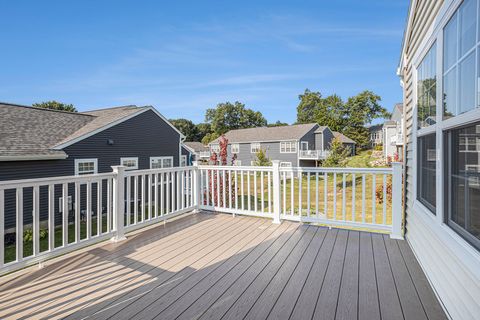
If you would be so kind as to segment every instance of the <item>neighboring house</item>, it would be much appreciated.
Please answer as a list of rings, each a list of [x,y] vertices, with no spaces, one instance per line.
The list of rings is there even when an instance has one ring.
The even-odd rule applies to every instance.
[[[333,133],[335,138],[339,139],[347,150],[349,150],[349,152],[350,156],[351,156],[355,155],[356,149],[356,142],[348,137],[339,132],[334,131]]]
[[[204,145],[200,142],[183,142],[184,145],[188,150],[192,158],[192,161],[197,161],[201,163],[204,163],[208,161],[210,157],[210,149],[208,146]]]
[[[441,302],[452,319],[479,319],[480,315],[480,117],[478,79],[480,75],[480,41],[477,37],[480,23],[477,0],[415,1],[411,2],[398,71],[403,88],[406,144],[405,193],[406,237]]]
[[[390,120],[385,121],[383,125],[383,151],[385,159],[390,158],[394,159],[397,155],[399,160],[403,160],[403,155],[404,151],[403,146],[404,142],[403,131],[404,124],[403,109],[403,104],[397,103],[394,108]]]
[[[55,176],[85,175],[108,172],[112,172],[111,166],[120,165],[128,166],[127,170],[180,166],[180,146],[183,135],[152,107],[124,106],[77,113],[58,111],[4,103],[0,103],[0,181],[9,180],[41,178]],[[11,194],[13,190],[6,190],[5,195],[5,227],[8,228],[14,225],[14,204]],[[30,212],[32,207],[31,194],[26,193],[24,197],[24,212]],[[42,199],[47,197],[46,190],[41,190],[41,205],[47,204]],[[61,198],[61,190],[55,190],[55,198]],[[26,215],[25,223],[31,223],[31,215]],[[69,186],[69,195],[73,192],[73,186]],[[48,209],[41,207],[42,212],[48,213]]]
[[[315,123],[275,127],[263,127],[233,130],[229,131],[225,135],[229,142],[228,149],[228,156],[229,162],[235,153],[237,159],[235,165],[251,166],[256,159],[256,153],[262,148],[270,160],[281,160],[281,166],[318,166],[320,162],[327,157],[331,142],[334,137],[334,133],[327,127],[319,125]],[[218,143],[219,138],[209,144],[211,152],[219,152],[220,147]],[[351,139],[347,144],[351,145]]]
[[[383,143],[383,124],[376,124],[378,125],[373,125],[369,127],[368,126],[370,137],[370,147],[372,148],[376,146],[384,144]]]

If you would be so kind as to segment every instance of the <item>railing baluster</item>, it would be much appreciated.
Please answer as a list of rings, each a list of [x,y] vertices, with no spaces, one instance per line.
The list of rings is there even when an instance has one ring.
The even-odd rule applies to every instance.
[[[295,179],[293,170],[292,169],[290,176],[290,191],[291,195],[290,200],[291,204],[290,213],[291,216],[294,216],[294,189]]]
[[[282,172],[283,184],[283,196],[282,194],[283,202],[283,208],[281,212],[285,215],[287,214],[287,206],[286,187],[286,177],[287,173],[286,172]]]
[[[384,173],[383,178],[383,224],[386,225],[386,220],[387,214],[386,210],[387,196],[387,177]]]
[[[346,175],[344,172],[342,179],[342,218],[345,222],[346,218]]]
[[[184,181],[185,175],[184,177],[184,172],[183,170],[177,174],[180,176],[180,181],[179,185],[180,191],[178,195],[176,196],[180,197],[180,201],[179,208],[177,209],[182,210],[184,207],[184,196],[185,198],[184,191]]]
[[[265,212],[264,195],[264,172],[262,171],[260,176],[261,182],[261,200],[261,212],[263,213]]]
[[[251,183],[250,178],[251,172],[249,169],[247,172],[247,192],[248,196],[247,200],[248,206],[248,211],[251,211]]]
[[[355,222],[356,218],[355,216],[356,210],[356,177],[354,172],[352,175],[352,222]]]
[[[244,171],[242,170],[240,171],[241,177],[241,209],[244,210]]]
[[[302,216],[302,207],[303,209],[302,200],[302,195],[303,191],[302,188],[303,172],[300,171],[299,173],[298,180],[298,188],[299,192],[298,199],[298,214],[301,219]]]
[[[23,187],[19,187],[21,188],[16,188],[16,261],[19,262],[23,260]]]
[[[327,212],[328,210],[328,175],[326,171],[324,174],[324,212],[325,218],[328,218]]]
[[[91,183],[92,182],[88,181],[86,187],[86,217],[87,221],[86,230],[86,238],[87,240],[91,238],[92,232],[92,214],[91,207],[92,203],[91,198]],[[67,224],[67,229],[68,227],[68,222]],[[67,216],[68,218],[68,213]]]
[[[362,223],[365,223],[366,217],[366,175],[364,174],[362,174]]]
[[[376,222],[376,175],[374,174],[372,174],[372,223],[375,224]]]
[[[134,224],[137,225],[138,223],[138,184],[139,182],[138,175],[135,175],[134,180],[134,219]]]
[[[165,173],[162,172],[160,175],[160,209],[161,215],[162,217],[165,213],[165,187],[164,183],[165,177]]]
[[[210,170],[207,169],[205,172],[206,182],[206,205],[209,206],[210,204],[210,174]]]
[[[129,226],[131,223],[131,178],[132,177],[128,176],[126,178],[126,194],[125,198],[126,202],[126,226]]]
[[[268,211],[270,214],[273,213],[273,209],[272,207],[273,205],[272,200],[271,196],[272,197],[271,191],[272,187],[272,178],[271,176],[272,172],[270,171],[269,170],[267,175],[268,185],[268,205],[269,211]]]
[[[99,180],[97,183],[97,236],[100,236],[102,233],[102,213],[103,197],[102,186],[103,180]]]
[[[33,256],[37,256],[40,250],[40,234],[39,230],[40,226],[40,203],[39,186],[34,186],[33,191],[33,246]]]
[[[216,206],[219,207],[221,206],[221,202],[220,187],[220,170],[218,169],[216,169],[216,182],[217,190],[216,195],[217,193],[216,202]]]
[[[333,175],[333,219],[336,220],[337,218],[337,196],[336,192],[337,184],[337,175],[335,172]]]
[[[63,238],[62,243],[65,248],[68,244],[68,193],[68,184],[64,183],[62,185],[62,215],[62,234]]]
[[[152,175],[150,174],[148,174],[148,209],[147,220],[151,220],[153,216],[152,215]]]
[[[319,176],[318,172],[316,173],[315,174],[316,178],[315,183],[315,201],[316,205],[315,206],[315,210],[316,218],[318,218],[319,212]]]
[[[107,181],[107,227],[106,233],[110,233],[112,229],[112,180],[110,177]]]
[[[142,175],[141,178],[141,184],[142,182],[141,191],[141,221],[144,222],[145,222],[146,212],[146,188],[146,175]]]
[[[311,199],[310,176],[310,172],[307,172],[307,216],[310,217],[310,211],[311,205],[310,203]]]
[[[228,180],[229,190],[228,194],[229,200],[228,198],[229,205],[229,209],[232,209],[232,173],[231,175],[232,171],[230,170],[228,170]]]
[[[158,184],[158,173],[156,173],[154,174],[155,188],[154,186],[155,193],[155,197],[154,195],[155,201],[154,218],[156,218],[158,217],[159,207],[159,201]]]
[[[166,214],[172,213],[171,212],[171,199],[170,195],[171,191],[171,180],[170,182],[171,176],[171,172],[167,172],[166,175],[166,180],[167,178],[166,185],[166,203],[167,201],[166,208]]]
[[[174,173],[175,177],[175,180],[176,192],[175,196],[176,200],[176,207],[175,211],[179,211],[180,209],[181,191],[180,189],[181,183],[180,179],[181,179],[179,171]]]
[[[223,200],[222,207],[226,208],[227,207],[226,202],[226,188],[225,169],[223,169],[222,172],[222,191],[221,189],[223,196]]]
[[[4,190],[0,188],[0,268],[2,268],[4,264],[4,260],[5,255],[4,251],[5,247],[4,248],[5,228],[4,218],[5,216],[5,203]]]
[[[54,238],[55,232],[54,233],[55,227],[55,210],[54,189],[54,185],[50,184],[49,186],[48,184],[48,247],[50,252],[54,249],[55,245],[54,240],[55,242],[55,236]]]

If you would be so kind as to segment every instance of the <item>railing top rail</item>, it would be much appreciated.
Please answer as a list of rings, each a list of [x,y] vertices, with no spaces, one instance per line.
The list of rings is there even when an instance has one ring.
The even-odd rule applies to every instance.
[[[55,184],[70,183],[95,182],[100,180],[114,177],[114,173],[102,173],[98,174],[93,174],[74,176],[49,177],[45,178],[23,179],[18,180],[14,180],[0,181],[0,189],[5,189],[21,187],[29,187],[43,185]]]
[[[225,166],[207,165],[203,165],[199,167],[202,170],[221,170],[242,171],[255,171],[259,172],[263,171],[266,172],[270,172],[274,169],[272,167],[256,166]]]
[[[196,167],[192,166],[187,166],[183,167],[171,167],[167,168],[149,169],[135,170],[131,170],[125,171],[124,175],[128,177],[129,176],[137,176],[145,174],[168,173],[166,172],[177,172],[193,170]]]
[[[311,168],[307,167],[283,167],[279,169],[282,172],[294,172],[299,173],[297,172],[324,173],[361,173],[384,174],[392,174],[393,170],[392,168],[359,168],[341,167],[337,168],[333,167],[332,168],[322,167]]]

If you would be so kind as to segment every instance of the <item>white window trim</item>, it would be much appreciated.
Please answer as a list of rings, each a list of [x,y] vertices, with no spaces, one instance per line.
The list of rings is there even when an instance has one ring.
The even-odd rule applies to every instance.
[[[261,148],[261,144],[257,142],[253,142],[255,143],[250,143],[250,151],[251,153],[255,153],[259,152]],[[256,150],[257,149],[259,150]]]
[[[287,161],[284,161],[280,162],[280,167],[288,167],[288,168],[292,167],[292,162]]]
[[[74,163],[75,167],[74,169],[75,171],[75,176],[80,175],[79,168],[79,164],[82,163],[93,162],[94,164],[94,168],[93,172],[85,173],[88,174],[97,174],[98,172],[98,160],[95,158],[91,158],[89,159],[75,159]]]
[[[210,147],[210,151],[215,153],[219,153],[220,151],[220,145],[218,144],[211,144]]]
[[[280,153],[290,153],[292,154],[297,153],[298,147],[298,143],[295,141],[281,141],[280,144]],[[289,146],[290,151],[287,151],[287,146],[286,144],[290,145]],[[282,148],[282,144],[286,145],[284,146],[286,147]],[[283,152],[282,150],[283,148]]]
[[[125,166],[126,168],[126,170],[137,170],[138,168],[138,157],[124,157],[120,158],[120,163],[123,167],[124,164],[122,163],[125,161],[135,161],[136,165],[132,167]]]
[[[239,154],[240,152],[240,145],[237,143],[233,143],[235,144],[231,144],[231,153],[234,154]],[[234,148],[235,146],[235,150],[234,152]]]
[[[181,155],[180,162],[180,166],[186,166],[188,165],[187,160],[187,155]],[[184,162],[184,165],[182,165],[182,162]]]
[[[172,164],[172,168],[174,165],[173,161],[173,156],[156,156],[154,157],[150,157],[149,161],[150,163],[150,169],[152,169],[152,161],[156,161],[161,160],[162,167],[160,168],[164,168],[163,165],[163,160],[168,159],[170,159]]]

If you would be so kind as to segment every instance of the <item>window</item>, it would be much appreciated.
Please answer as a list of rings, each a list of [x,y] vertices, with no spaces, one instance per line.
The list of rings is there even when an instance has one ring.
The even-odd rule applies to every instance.
[[[417,148],[418,152],[417,157],[418,162],[417,169],[417,199],[424,205],[434,213],[436,212],[436,138],[435,134],[429,134],[431,135],[423,136],[418,138]]]
[[[476,38],[477,22],[477,0],[465,0],[445,27],[443,35],[444,39],[444,43],[443,54],[444,58],[443,69],[443,107],[444,111],[443,116],[446,119],[466,112],[475,109],[478,105],[478,101],[476,102],[475,70],[478,62],[476,57],[480,43]]]
[[[183,167],[187,166],[187,156],[185,155],[181,155],[181,167]]]
[[[436,44],[434,44],[422,61],[418,68],[417,75],[417,108],[418,128],[426,127],[436,122],[436,48]]]
[[[297,143],[294,141],[282,141],[284,142],[280,142],[280,153],[296,153],[297,151]]]
[[[480,123],[448,131],[444,134],[447,147],[445,154],[446,161],[445,166],[446,181],[445,196],[446,203],[445,214],[445,219],[448,225],[478,249],[480,249],[480,143],[480,135],[479,131]]]
[[[292,167],[292,163],[290,162],[280,162],[280,167]]]
[[[251,143],[250,145],[251,149],[251,153],[256,153],[260,151],[260,143]]]
[[[219,153],[220,152],[220,148],[219,144],[213,144],[210,146],[211,152]]]
[[[240,153],[239,152],[239,144],[232,144],[231,147],[231,153],[236,154]]]
[[[125,170],[131,170],[138,169],[138,158],[134,157],[129,157],[127,158],[121,158],[120,161],[121,165],[122,165],[128,168]]]
[[[301,141],[301,150],[309,150],[309,147],[308,142],[304,141]]]
[[[150,169],[154,169],[165,168],[173,167],[173,157],[169,156],[171,157],[151,157],[150,160]]]
[[[97,159],[76,159],[75,162],[75,175],[96,174],[97,172]]]

